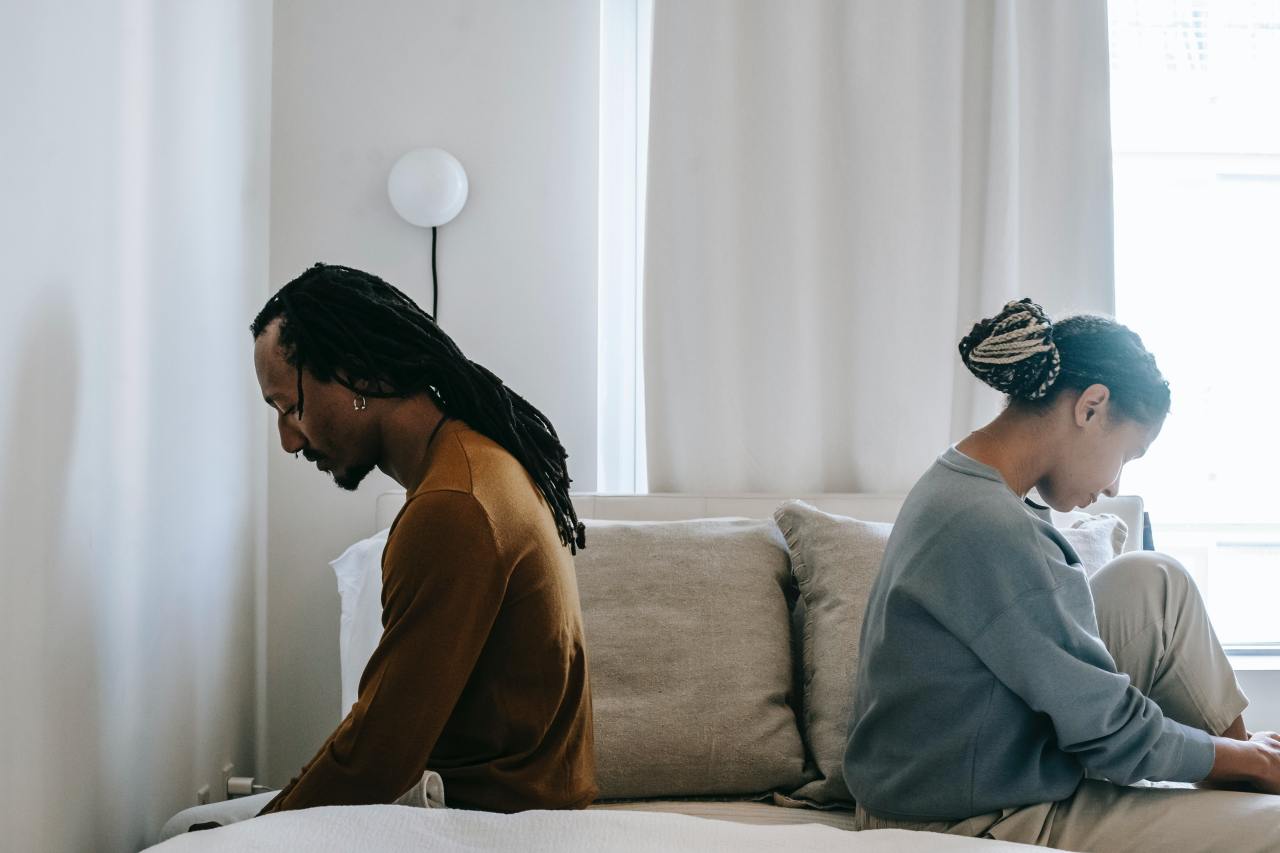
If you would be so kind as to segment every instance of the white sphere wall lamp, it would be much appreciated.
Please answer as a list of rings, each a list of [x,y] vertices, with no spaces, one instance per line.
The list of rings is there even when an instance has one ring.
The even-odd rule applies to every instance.
[[[431,256],[432,276],[432,319],[438,319],[438,284],[436,270],[436,250],[437,228],[454,219],[466,203],[469,190],[467,175],[460,162],[451,154],[439,148],[424,147],[412,150],[401,156],[392,167],[387,180],[387,190],[392,205],[398,214],[412,225],[431,228],[432,242]]]

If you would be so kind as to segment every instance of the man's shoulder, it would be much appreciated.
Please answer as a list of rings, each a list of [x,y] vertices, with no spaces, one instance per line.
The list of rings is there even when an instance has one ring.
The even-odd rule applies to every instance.
[[[418,490],[409,497],[390,528],[383,559],[384,580],[406,571],[413,575],[419,574],[424,560],[431,563],[437,559],[452,566],[460,562],[478,565],[498,559],[499,550],[492,520],[476,496],[467,491],[441,488]]]
[[[433,528],[455,529],[461,525],[466,526],[488,527],[488,520],[485,508],[474,493],[468,489],[439,486],[418,489],[409,497],[390,528],[389,539],[394,539],[398,534],[412,529]]]
[[[513,546],[523,550],[533,539],[542,539],[547,532],[541,529],[551,518],[541,493],[532,477],[519,460],[497,442],[465,424],[460,423],[439,436],[440,443],[422,483],[414,490],[411,501],[429,495],[436,495],[416,511],[416,515],[423,516],[433,509],[435,514],[448,514],[447,506],[460,506],[464,495],[487,519],[501,551]],[[553,538],[560,542],[552,524],[549,529]],[[452,493],[454,498],[442,497]]]
[[[414,495],[430,491],[454,491],[474,494],[483,504],[487,490],[480,487],[504,479],[524,479],[524,468],[516,458],[497,442],[460,421],[440,434],[438,447],[421,484],[415,490]]]

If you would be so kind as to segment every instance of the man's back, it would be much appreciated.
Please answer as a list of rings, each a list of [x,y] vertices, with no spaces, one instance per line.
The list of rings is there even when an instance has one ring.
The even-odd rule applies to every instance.
[[[361,678],[358,698],[347,718],[300,774],[262,813],[326,804],[388,803],[397,799],[429,769],[441,774],[449,806],[492,811],[586,807],[596,795],[591,702],[581,614],[573,561],[536,486],[517,459],[458,419],[446,420],[428,448],[424,475],[392,525],[383,558],[383,635]]]
[[[474,631],[488,634],[470,676],[427,764],[443,777],[449,805],[505,812],[534,808],[584,807],[596,796],[591,703],[580,606],[573,561],[535,484],[518,461],[493,441],[457,420],[446,422],[434,442],[426,475],[393,525],[384,561],[384,582],[399,571],[459,572],[464,566],[416,564],[411,551],[401,556],[401,540],[409,544],[408,526],[421,527],[427,536],[443,524],[472,526],[475,542],[493,542],[496,563],[473,565],[472,571],[495,571],[506,580],[502,603],[491,624],[474,623]],[[445,520],[415,509],[426,498],[435,503],[443,493],[460,509]],[[441,647],[426,653],[451,654],[452,638],[440,637]]]

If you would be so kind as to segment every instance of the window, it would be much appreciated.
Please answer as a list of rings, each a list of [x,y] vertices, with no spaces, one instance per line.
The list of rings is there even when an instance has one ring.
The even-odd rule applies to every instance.
[[[1141,335],[1172,385],[1174,406],[1161,436],[1145,459],[1130,466],[1122,490],[1143,495],[1152,516],[1156,546],[1180,558],[1197,578],[1222,641],[1230,646],[1280,644],[1280,629],[1267,596],[1255,593],[1274,586],[1280,571],[1280,467],[1280,373],[1280,335],[1273,331],[1280,307],[1280,4],[1273,0],[1114,0],[1109,4],[1115,200],[1116,303],[1118,318]]]
[[[598,492],[640,493],[647,492],[644,422],[644,393],[642,347],[642,297],[649,91],[653,0],[601,0],[600,77],[598,341]]]

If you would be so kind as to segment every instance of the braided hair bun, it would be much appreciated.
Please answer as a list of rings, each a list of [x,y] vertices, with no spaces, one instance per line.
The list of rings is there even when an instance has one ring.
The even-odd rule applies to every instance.
[[[1061,357],[1053,338],[1054,326],[1040,306],[1025,298],[1007,303],[1002,311],[995,317],[979,321],[959,344],[959,351],[966,366],[978,379],[1012,398],[1032,401],[1045,397],[1061,372]]]

